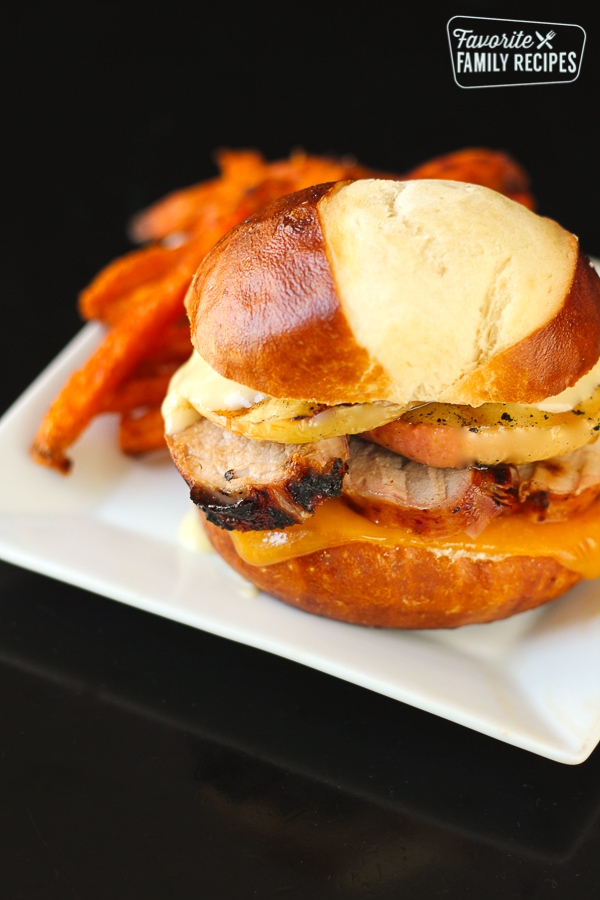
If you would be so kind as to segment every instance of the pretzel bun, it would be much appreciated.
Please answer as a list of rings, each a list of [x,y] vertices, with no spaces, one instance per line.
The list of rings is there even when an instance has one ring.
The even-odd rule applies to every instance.
[[[549,557],[508,556],[502,559],[457,555],[438,555],[424,547],[402,547],[383,548],[369,543],[353,542],[265,566],[250,565],[239,556],[230,534],[207,521],[204,526],[210,543],[219,555],[237,572],[263,591],[306,612],[358,625],[404,629],[437,629],[492,622],[539,606],[560,596],[580,580],[580,576]]]
[[[600,280],[580,249],[577,238],[552,221],[483,186],[440,180],[398,181],[367,179],[318,185],[279,200],[228,233],[204,259],[185,298],[198,368],[185,371],[163,407],[172,456],[207,516],[206,530],[213,547],[236,571],[273,596],[306,611],[357,624],[399,628],[441,628],[499,619],[555,599],[583,577],[597,577],[600,542],[600,477],[588,512],[562,505],[557,526],[528,522],[522,512],[506,515],[506,495],[490,494],[495,518],[484,523],[479,544],[461,536],[446,543],[435,538],[438,522],[423,525],[418,499],[408,493],[414,526],[392,534],[387,520],[378,517],[382,505],[398,503],[385,449],[372,465],[383,473],[365,508],[343,486],[354,460],[345,436],[352,433],[377,442],[367,424],[327,434],[346,448],[329,471],[304,469],[302,490],[317,490],[333,472],[340,482],[328,485],[267,540],[268,561],[245,552],[247,534],[277,527],[235,518],[235,503],[249,516],[259,504],[279,503],[286,516],[299,494],[300,444],[290,453],[279,481],[270,478],[283,447],[304,439],[318,446],[317,421],[323,408],[346,424],[346,411],[391,408],[387,425],[409,420],[408,408],[415,404],[536,404],[595,378],[589,390],[598,390],[597,370],[600,353]],[[334,542],[316,524],[310,540],[284,558],[275,553],[295,527],[338,502]],[[287,432],[256,433],[241,407],[256,408],[258,422],[265,404],[280,400]],[[600,421],[576,406],[588,393],[566,407],[590,423],[582,444],[596,436]],[[278,446],[257,464],[243,443]],[[368,538],[348,523],[350,514],[373,527]],[[524,429],[543,430],[528,409]],[[298,419],[314,428],[312,438],[299,434]],[[193,424],[193,414],[212,421],[202,430]],[[446,515],[469,508],[465,498]],[[235,479],[250,486],[244,499]],[[297,401],[313,403],[316,413],[298,405]],[[512,531],[526,537],[523,543],[511,540]],[[214,464],[210,444],[222,454]],[[430,480],[443,482],[439,467]],[[522,463],[508,456],[494,462]]]
[[[194,278],[186,300],[193,344],[202,358],[222,376],[272,396],[313,400],[330,405],[384,400],[400,404],[431,401],[475,405],[487,402],[534,403],[561,392],[590,369],[600,356],[600,282],[579,248],[577,238],[552,221],[485,187],[441,180],[392,181],[367,179],[320,185],[283,198],[227,234],[208,255]]]

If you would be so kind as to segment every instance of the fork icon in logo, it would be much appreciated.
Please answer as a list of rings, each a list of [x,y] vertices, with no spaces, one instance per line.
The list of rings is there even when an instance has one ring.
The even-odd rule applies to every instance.
[[[536,30],[536,34],[540,42],[537,47],[537,50],[544,46],[547,45],[549,49],[552,49],[552,44],[549,42],[556,36],[556,32],[551,29],[545,37]]]

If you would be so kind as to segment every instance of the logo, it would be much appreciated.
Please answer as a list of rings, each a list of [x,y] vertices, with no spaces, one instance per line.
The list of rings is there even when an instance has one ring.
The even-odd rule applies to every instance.
[[[586,35],[580,25],[456,16],[449,20],[447,27],[455,83],[462,88],[498,87],[565,83],[575,81],[580,74]]]

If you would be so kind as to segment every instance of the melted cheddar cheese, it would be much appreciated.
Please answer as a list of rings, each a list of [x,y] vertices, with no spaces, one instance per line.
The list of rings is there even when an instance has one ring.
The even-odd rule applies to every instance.
[[[552,557],[565,567],[589,579],[600,577],[600,504],[596,504],[572,520],[558,523],[536,523],[520,516],[517,524],[512,516],[502,516],[491,521],[480,536],[471,538],[464,534],[443,538],[425,538],[408,528],[380,526],[353,511],[341,500],[330,500],[323,504],[312,517],[304,523],[283,530],[241,533],[231,532],[235,548],[242,559],[251,565],[264,566],[352,542],[365,541],[387,547],[402,546],[423,548],[435,554],[463,554],[475,557],[500,559],[509,556]]]

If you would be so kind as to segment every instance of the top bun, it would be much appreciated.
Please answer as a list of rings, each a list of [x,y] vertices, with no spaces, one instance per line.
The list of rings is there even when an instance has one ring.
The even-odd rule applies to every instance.
[[[579,247],[577,238],[552,221],[487,188],[458,182],[435,180],[398,181],[367,179],[319,185],[284,197],[232,230],[208,254],[195,276],[186,300],[194,347],[209,365],[223,376],[274,397],[314,400],[328,405],[383,400],[400,404],[435,401],[476,405],[486,402],[535,403],[559,393],[586,373],[600,356],[600,280]]]

